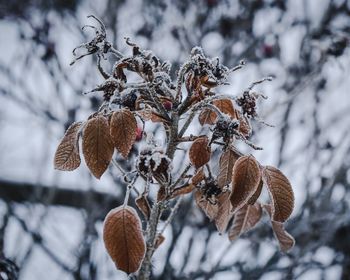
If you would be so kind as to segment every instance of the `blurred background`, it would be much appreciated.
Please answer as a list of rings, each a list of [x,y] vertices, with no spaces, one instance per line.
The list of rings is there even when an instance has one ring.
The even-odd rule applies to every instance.
[[[222,93],[238,95],[255,80],[270,75],[274,77],[274,81],[260,85],[256,88],[270,98],[259,105],[259,114],[266,122],[276,125],[272,128],[254,123],[253,142],[263,147],[264,151],[254,151],[243,145],[241,151],[253,153],[262,164],[278,166],[289,178],[295,191],[296,207],[285,228],[296,238],[296,247],[286,254],[280,252],[267,218],[262,220],[256,228],[231,244],[226,236],[219,236],[214,226],[194,204],[191,196],[187,196],[174,221],[165,233],[166,240],[156,252],[153,267],[154,279],[350,279],[350,95],[350,53],[348,48],[350,25],[350,0],[256,0],[194,0],[173,1],[145,0],[79,0],[75,1],[59,0],[0,0],[0,279],[126,279],[125,274],[116,270],[104,248],[101,234],[103,218],[110,209],[121,204],[124,196],[124,188],[113,167],[99,181],[92,177],[84,164],[74,172],[55,171],[53,167],[54,152],[67,127],[74,121],[85,120],[99,105],[102,96],[97,93],[85,96],[81,93],[90,90],[104,79],[99,75],[93,56],[82,60],[71,66],[73,48],[95,36],[93,31],[82,32],[81,26],[93,23],[86,17],[91,14],[98,16],[107,26],[109,39],[119,51],[131,54],[123,38],[128,36],[142,47],[151,50],[163,60],[169,60],[173,63],[172,74],[186,59],[193,46],[200,45],[208,56],[218,56],[225,65],[232,67],[244,58],[248,65],[231,75],[230,85],[218,88]],[[105,61],[106,69],[111,66]],[[133,153],[137,155],[137,145]]]

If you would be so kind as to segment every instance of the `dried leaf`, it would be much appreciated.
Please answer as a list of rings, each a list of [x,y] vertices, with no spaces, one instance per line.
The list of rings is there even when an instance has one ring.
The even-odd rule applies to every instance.
[[[106,249],[114,262],[117,268],[129,274],[136,272],[139,268],[145,254],[146,248],[145,242],[142,233],[141,221],[134,209],[128,206],[121,206],[111,210],[105,218],[103,230],[103,237]]]
[[[164,186],[160,186],[160,187],[157,194],[157,202],[164,201],[166,198],[166,190]]]
[[[110,134],[114,144],[117,150],[121,153],[124,158],[128,158],[127,157],[136,139],[137,123],[136,119],[131,111],[127,109],[125,109],[118,111],[114,112],[111,118],[110,127]]]
[[[215,105],[221,112],[226,114],[230,116],[233,119],[237,119],[237,117],[236,110],[234,109],[232,101],[229,99],[219,99],[221,100],[217,100],[213,101],[213,105]],[[215,124],[217,117],[217,113],[212,110],[208,108],[204,108],[206,109],[202,110],[198,117],[201,125],[208,124],[210,125]]]
[[[232,206],[232,211],[235,212],[237,211],[245,205],[258,189],[261,179],[261,174],[258,162],[257,162],[253,156],[243,156],[237,160],[233,167],[232,182],[232,191],[230,199]]]
[[[287,252],[289,250],[295,245],[295,241],[293,237],[284,229],[284,225],[282,222],[276,221],[275,221],[271,219],[271,222],[273,231],[275,236],[279,243],[280,248],[283,252]],[[272,206],[270,205],[263,205],[263,207],[267,212],[271,218]]]
[[[208,147],[209,142],[208,137],[204,136],[204,137],[197,138],[193,143],[189,151],[189,155],[191,163],[197,168],[198,168],[204,165],[209,162],[211,154],[211,150],[209,145]]]
[[[213,220],[216,216],[218,212],[219,208],[218,204],[212,204],[204,198],[203,197],[200,191],[196,190],[195,193],[195,200],[197,205],[206,215],[210,220]]]
[[[194,175],[191,180],[192,184],[196,186],[197,185],[202,182],[205,178],[205,174],[203,168],[199,168]]]
[[[219,174],[217,178],[218,186],[222,188],[227,185],[231,183],[232,177],[232,172],[234,164],[238,159],[240,156],[234,151],[230,149],[227,149],[221,156],[219,162]]]
[[[224,233],[226,230],[228,225],[234,214],[231,210],[232,208],[230,201],[230,191],[228,191],[221,194],[220,195],[217,202],[218,204],[218,211],[216,216],[215,217],[215,224],[217,228],[220,233]]]
[[[233,119],[237,119],[237,117],[236,110],[234,109],[232,101],[229,99],[221,99],[213,101],[213,104],[223,113],[228,115]]]
[[[284,174],[278,169],[274,167],[270,166],[266,166],[263,170],[263,179],[269,191],[270,197],[272,201],[272,209],[271,207],[272,220],[280,222],[284,222],[288,219],[292,212],[294,207],[294,196],[291,184]]]
[[[135,203],[138,208],[142,213],[146,219],[147,220],[149,220],[150,215],[151,211],[151,208],[148,200],[146,196],[147,195],[141,195],[135,199]]]
[[[246,203],[251,205],[255,204],[255,203],[259,197],[262,191],[263,184],[263,180],[260,180],[259,186],[258,187],[256,191],[253,195],[249,200],[249,201]]]
[[[280,247],[283,252],[287,252],[289,250],[295,245],[295,241],[293,237],[284,229],[284,224],[280,222],[271,220],[273,230],[275,235],[278,240],[279,244]]]
[[[261,219],[262,213],[262,208],[260,204],[261,203],[256,203],[253,205],[246,205],[238,211],[235,215],[232,226],[231,227],[228,232],[229,240],[232,241],[239,237],[239,236],[253,228],[259,221]]]
[[[154,246],[156,250],[165,240],[165,237],[161,234],[158,234],[155,242],[155,246]]]
[[[55,169],[66,171],[70,171],[74,170],[79,167],[81,161],[79,153],[78,132],[82,125],[82,122],[74,122],[67,130],[56,151],[54,159],[54,165]]]
[[[113,144],[111,138],[110,138],[108,121],[105,117],[101,115],[97,115],[96,117],[89,119],[84,129],[83,134],[83,139],[82,143],[83,153],[86,163],[89,169],[94,176],[99,179],[106,170],[112,158],[114,150]]]
[[[180,195],[184,195],[189,193],[193,191],[195,187],[195,185],[191,184],[186,184],[184,185],[174,189],[172,193],[170,198],[174,198]]]
[[[160,185],[168,185],[171,180],[171,169],[172,167],[170,163],[170,159],[162,152],[164,151],[154,150],[154,151],[146,149],[141,151],[137,163],[137,168],[141,176],[146,180],[152,174],[152,178],[156,179]]]
[[[150,121],[158,123],[161,122],[167,122],[167,120],[162,117],[155,112],[150,109],[145,109],[141,111],[138,111],[138,113],[144,121],[147,121],[152,120]]]
[[[204,108],[199,115],[198,118],[201,125],[207,124],[211,125],[215,124],[217,116],[217,114],[212,110],[208,108]]]
[[[240,123],[238,129],[241,134],[247,138],[250,137],[252,130],[251,126],[248,119],[244,116],[243,115],[241,112],[237,111],[237,118]]]

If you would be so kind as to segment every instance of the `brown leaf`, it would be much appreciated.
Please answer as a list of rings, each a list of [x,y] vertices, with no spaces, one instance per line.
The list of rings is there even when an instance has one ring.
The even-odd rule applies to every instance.
[[[241,134],[247,138],[250,137],[252,130],[251,126],[248,119],[244,116],[243,115],[241,112],[237,111],[237,118],[240,123],[238,129]]]
[[[243,156],[238,159],[234,165],[233,169],[232,180],[232,192],[230,198],[233,212],[237,211],[245,205],[258,189],[261,179],[261,172],[258,163],[253,156]]]
[[[246,203],[251,205],[255,204],[255,203],[259,197],[262,191],[263,184],[263,180],[260,180],[260,181],[259,185],[257,189],[253,195],[249,200],[249,201]]]
[[[124,158],[128,158],[127,157],[135,141],[136,137],[137,126],[137,122],[133,114],[130,110],[126,109],[122,109],[122,110],[114,112],[111,119],[110,126],[110,134],[114,144],[117,150],[121,153]]]
[[[186,184],[184,185],[174,189],[172,193],[170,198],[174,198],[180,195],[188,194],[189,193],[193,191],[195,187],[195,185],[191,184]]]
[[[293,237],[284,229],[284,225],[282,222],[276,221],[275,221],[271,219],[271,222],[273,231],[275,236],[279,243],[280,248],[283,252],[287,252],[289,250],[295,245],[295,241]],[[263,205],[264,209],[266,210],[270,217],[271,218],[272,206],[270,205]]]
[[[203,168],[199,168],[194,175],[191,180],[192,184],[196,186],[197,185],[202,182],[205,178],[205,174]]]
[[[156,250],[165,240],[165,237],[161,234],[158,234],[155,242],[155,246],[154,246]]]
[[[148,200],[146,195],[141,195],[135,199],[135,203],[138,208],[142,213],[146,219],[147,220],[149,220],[150,215],[151,211],[151,208]]]
[[[83,134],[83,139],[82,143],[83,153],[86,163],[89,169],[94,176],[99,179],[106,170],[112,158],[114,150],[113,144],[109,132],[109,127],[107,119],[103,115],[98,115],[90,119],[89,119],[84,129]]]
[[[229,99],[221,99],[219,100],[214,100],[213,103],[221,112],[226,114],[230,116],[233,119],[237,119],[237,117],[236,110],[234,109],[232,101]],[[217,113],[212,110],[208,108],[204,108],[201,112],[198,117],[201,125],[208,124],[210,125],[215,124],[217,117]]]
[[[229,99],[221,99],[213,101],[213,104],[223,113],[228,115],[233,119],[237,119],[237,117],[236,110],[234,109],[232,101]]]
[[[260,204],[261,203],[256,203],[253,205],[246,205],[238,211],[235,215],[232,226],[231,227],[228,232],[229,240],[232,241],[239,237],[239,236],[253,228],[259,221],[261,219],[262,213],[262,208]]]
[[[117,268],[129,274],[136,272],[139,268],[145,254],[146,248],[145,242],[142,233],[141,221],[134,209],[128,206],[121,206],[111,210],[105,218],[103,230],[103,237],[106,249],[114,262]]]
[[[163,118],[163,117],[159,115],[155,112],[150,109],[145,109],[141,111],[138,111],[138,113],[144,121],[148,121],[151,120],[153,122],[157,122],[155,123],[162,122],[167,122],[167,120]]]
[[[218,204],[212,204],[204,198],[203,197],[200,191],[196,190],[195,193],[195,200],[197,205],[206,215],[210,220],[213,220],[216,216],[218,212],[219,208]]]
[[[209,142],[208,137],[204,136],[204,137],[197,138],[193,143],[189,151],[189,155],[191,163],[196,167],[194,168],[198,168],[204,165],[209,162],[211,154],[211,149],[208,145]]]
[[[163,201],[165,200],[167,196],[166,194],[166,190],[164,186],[160,186],[157,194],[157,202]]]
[[[272,220],[282,222],[284,222],[288,219],[292,212],[294,207],[294,196],[291,184],[284,174],[278,169],[274,167],[270,166],[266,166],[263,170],[263,179],[268,189],[272,203],[272,209],[271,207]]]
[[[224,233],[226,230],[228,225],[234,214],[231,210],[232,208],[230,201],[230,191],[229,191],[222,193],[218,198],[218,211],[216,216],[215,217],[215,224],[217,228],[220,233]]]
[[[279,244],[280,247],[283,252],[287,252],[289,250],[295,245],[295,241],[293,237],[284,229],[284,224],[280,222],[271,220],[273,230],[275,235],[278,240]]]
[[[54,159],[54,168],[60,170],[66,171],[70,171],[74,170],[79,167],[81,161],[79,153],[78,132],[82,125],[82,122],[74,122],[67,130],[56,151]]]
[[[215,124],[217,116],[217,114],[212,110],[208,108],[204,108],[199,115],[198,118],[201,125],[208,124],[210,125]]]
[[[219,162],[219,174],[217,178],[218,186],[222,188],[227,185],[231,183],[232,177],[232,173],[234,164],[238,159],[240,156],[234,151],[230,149],[227,149],[221,156]]]

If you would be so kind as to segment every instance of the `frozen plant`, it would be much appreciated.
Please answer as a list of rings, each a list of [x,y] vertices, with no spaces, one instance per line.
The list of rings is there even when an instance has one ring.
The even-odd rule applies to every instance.
[[[287,252],[294,244],[294,240],[284,229],[284,223],[291,215],[294,205],[294,198],[292,188],[288,180],[281,171],[274,167],[261,165],[252,155],[243,155],[235,146],[237,141],[242,141],[256,150],[262,149],[249,140],[252,133],[251,120],[261,121],[257,114],[256,99],[264,96],[253,91],[255,85],[271,78],[266,78],[252,83],[239,97],[220,95],[217,91],[217,86],[227,84],[227,79],[230,74],[244,66],[243,62],[231,69],[221,64],[218,58],[208,58],[200,47],[193,48],[188,59],[180,68],[174,81],[170,76],[171,65],[168,61],[163,62],[152,52],[141,48],[127,38],[125,43],[132,48],[132,54],[127,56],[115,49],[107,40],[105,27],[101,21],[94,16],[90,16],[98,22],[98,27],[89,25],[85,26],[94,29],[96,35],[92,40],[77,47],[73,52],[75,59],[71,64],[88,55],[97,55],[97,67],[105,81],[90,92],[102,92],[103,101],[99,109],[85,121],[73,123],[68,129],[56,151],[54,163],[56,169],[69,171],[77,168],[80,164],[79,142],[81,138],[82,153],[88,168],[97,179],[103,175],[111,162],[117,168],[126,184],[124,204],[110,211],[104,222],[103,236],[106,248],[117,268],[139,279],[150,279],[153,253],[164,240],[163,234],[165,227],[171,223],[184,195],[192,194],[196,204],[215,224],[220,233],[228,233],[228,238],[232,241],[255,226],[261,218],[264,210],[270,217],[273,230],[282,250]],[[137,138],[144,139],[145,145],[140,149],[138,157],[132,170],[125,170],[112,156],[120,156],[127,160]],[[139,127],[146,122],[158,123],[164,131],[167,138],[163,147],[152,138],[152,132]],[[187,152],[185,143],[190,143],[183,170],[178,174],[174,174],[173,163],[175,154]],[[202,126],[210,126],[205,135],[194,135],[186,133],[196,116]],[[100,59],[105,59],[110,53],[115,60],[111,73],[103,69]],[[267,204],[261,204],[258,199],[264,186],[268,189],[271,202]],[[216,175],[212,168],[216,163],[212,153],[214,147],[220,151],[219,167]],[[136,193],[135,204],[142,214],[143,224],[135,208],[129,205],[132,191]],[[130,72],[136,73],[141,79],[137,82],[128,82]],[[155,198],[149,196],[151,187],[158,193]],[[168,213],[165,223],[160,222],[164,213]]]

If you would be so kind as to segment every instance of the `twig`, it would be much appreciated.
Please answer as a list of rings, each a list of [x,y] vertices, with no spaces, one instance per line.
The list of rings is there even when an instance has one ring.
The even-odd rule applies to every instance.
[[[172,221],[179,207],[182,202],[183,198],[183,196],[181,196],[176,202],[175,206],[172,208],[171,212],[162,229],[160,232],[160,234],[163,234],[166,228]]]

